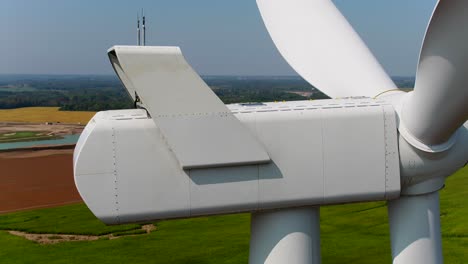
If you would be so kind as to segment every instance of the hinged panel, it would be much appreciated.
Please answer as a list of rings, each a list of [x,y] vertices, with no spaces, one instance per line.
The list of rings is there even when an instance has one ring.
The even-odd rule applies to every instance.
[[[216,167],[265,163],[271,161],[263,147],[251,133],[231,114],[229,110],[185,60],[179,47],[115,46],[108,51],[112,65],[132,97],[137,93],[143,105],[151,115],[155,123],[160,129],[169,147],[174,153],[183,169]]]

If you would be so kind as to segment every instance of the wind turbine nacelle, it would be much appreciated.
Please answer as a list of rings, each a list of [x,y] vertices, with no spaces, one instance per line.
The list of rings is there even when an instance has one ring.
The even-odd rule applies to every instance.
[[[393,199],[400,196],[400,175],[397,137],[396,116],[392,106],[378,103],[374,100],[355,100],[342,100],[305,101],[251,105],[227,105],[231,113],[261,145],[271,160],[267,162],[228,164],[203,167],[184,167],[162,131],[144,109],[108,111],[97,113],[85,128],[77,144],[74,155],[74,171],[76,186],[83,199],[95,215],[107,224],[113,224],[242,212],[251,212],[282,208]],[[221,137],[229,142],[235,135],[222,133]],[[204,149],[200,148],[197,155],[203,155]],[[219,149],[220,154],[230,149]],[[200,121],[200,126],[207,125]]]

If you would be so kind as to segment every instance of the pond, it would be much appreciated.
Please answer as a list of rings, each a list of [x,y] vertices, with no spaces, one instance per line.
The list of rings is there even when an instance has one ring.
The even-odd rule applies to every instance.
[[[0,150],[11,149],[30,147],[38,146],[43,145],[53,145],[72,144],[76,144],[79,138],[80,134],[75,134],[73,135],[66,135],[59,139],[42,140],[36,141],[26,141],[20,142],[4,143],[0,143]]]

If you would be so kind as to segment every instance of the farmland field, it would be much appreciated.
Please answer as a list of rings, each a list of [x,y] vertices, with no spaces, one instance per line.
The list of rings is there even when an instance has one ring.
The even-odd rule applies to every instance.
[[[102,238],[95,241],[66,242],[44,245],[9,234],[7,230],[18,230],[32,233],[77,234],[100,235],[112,233],[134,233],[141,225],[131,225],[107,227],[97,220],[83,204],[67,206],[0,215],[0,244],[0,259],[2,263],[178,263],[198,263],[202,264],[215,263],[247,263],[249,243],[249,214],[206,217],[191,219],[154,222],[158,229],[148,234],[121,237],[117,239]],[[321,237],[323,264],[342,263],[391,263],[387,213],[385,202],[370,203],[333,206],[321,208]],[[446,188],[441,191],[441,215],[445,263],[466,263],[468,258],[468,206],[465,201],[468,194],[468,168],[464,167],[446,181]]]
[[[59,111],[59,107],[27,107],[23,108],[18,108],[14,109],[0,110],[0,122],[24,122],[41,123],[50,122],[54,123],[81,124],[86,124],[93,116],[96,112],[86,111]]]

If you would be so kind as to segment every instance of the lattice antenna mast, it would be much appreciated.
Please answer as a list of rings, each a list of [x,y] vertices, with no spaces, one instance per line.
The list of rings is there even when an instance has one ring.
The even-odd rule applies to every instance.
[[[141,42],[140,41],[140,18],[138,12],[137,15],[137,45],[139,46]]]
[[[145,17],[143,9],[142,10],[142,21],[143,37],[143,46],[147,45],[146,44],[146,32]]]

